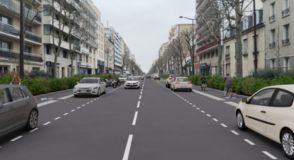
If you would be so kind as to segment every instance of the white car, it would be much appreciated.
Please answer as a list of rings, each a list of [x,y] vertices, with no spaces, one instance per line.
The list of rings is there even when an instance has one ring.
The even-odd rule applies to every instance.
[[[294,107],[293,103],[294,95],[294,85],[280,85],[278,86],[273,86],[264,88],[260,90],[254,94],[250,98],[242,100],[237,107],[236,112],[237,125],[239,129],[244,130],[245,128],[249,128],[278,143],[281,145],[287,157],[294,158],[294,133],[293,135],[294,127]]]
[[[131,88],[140,89],[141,85],[140,87],[140,80],[138,78],[134,77],[128,77],[124,85],[124,88],[127,89]]]
[[[101,80],[100,78],[92,77],[86,77],[82,79],[81,79],[74,88],[73,91],[74,96],[76,97],[80,95],[92,95],[99,96],[104,93],[106,93],[106,83],[102,81]]]
[[[171,82],[170,86],[171,90],[175,91],[182,90],[186,90],[190,92],[192,92],[192,85],[191,81],[189,81],[188,77],[177,77]]]

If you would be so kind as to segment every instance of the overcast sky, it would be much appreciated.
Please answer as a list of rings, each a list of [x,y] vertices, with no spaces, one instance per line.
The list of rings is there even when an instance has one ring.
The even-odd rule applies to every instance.
[[[158,52],[160,47],[162,43],[168,41],[168,36],[169,30],[172,25],[180,23],[191,23],[191,21],[180,19],[178,18],[180,15],[190,17],[194,17],[195,13],[195,0],[93,0],[102,13],[102,20],[105,26],[109,25],[110,26],[114,27],[117,32],[123,37],[130,49],[132,53],[136,56],[136,60],[138,64],[140,64],[144,72],[148,72],[151,66],[153,61],[158,57]]]

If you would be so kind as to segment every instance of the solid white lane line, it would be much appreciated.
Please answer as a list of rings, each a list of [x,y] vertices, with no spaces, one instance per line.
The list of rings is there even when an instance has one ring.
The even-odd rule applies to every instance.
[[[47,105],[57,102],[57,100],[51,100],[49,101],[48,101],[41,103],[38,104],[37,107],[40,108]]]
[[[69,95],[67,96],[65,96],[58,99],[63,100],[73,97],[73,95]]]
[[[214,118],[212,119],[216,122],[218,122],[218,119]]]
[[[46,126],[52,123],[49,121],[45,123],[42,125]]]
[[[128,160],[129,158],[130,151],[133,138],[133,136],[131,133],[128,138],[125,150],[122,160]]]
[[[239,133],[234,130],[231,130],[231,134],[232,133],[236,135],[239,135]]]
[[[62,117],[57,117],[53,120],[58,120]]]
[[[200,94],[209,98],[219,101],[224,101],[224,99],[222,98],[217,97],[212,95],[201,92],[193,89],[193,92],[199,94]]]
[[[211,115],[210,114],[206,114],[207,117],[211,117]]]
[[[226,101],[225,103],[224,101],[224,103],[236,108],[238,105],[237,103],[233,102]]]
[[[223,123],[221,123],[221,126],[225,128],[229,127]]]
[[[273,159],[277,159],[277,157],[273,156],[273,155],[266,151],[263,151],[261,152],[270,158]]]
[[[138,113],[138,111],[136,111],[134,115],[133,121],[132,124],[134,127],[136,124]]]
[[[140,107],[140,103],[142,102],[138,101],[137,106],[138,109]]]
[[[29,132],[32,133],[38,130],[40,128],[36,128],[32,130]]]
[[[72,109],[71,112],[75,112],[75,109]]]
[[[69,114],[67,113],[65,113],[62,115],[66,116]]]
[[[244,141],[250,145],[254,146],[256,144],[251,141],[247,139],[244,139]]]
[[[22,138],[24,136],[19,136],[10,140],[12,142],[14,142]]]

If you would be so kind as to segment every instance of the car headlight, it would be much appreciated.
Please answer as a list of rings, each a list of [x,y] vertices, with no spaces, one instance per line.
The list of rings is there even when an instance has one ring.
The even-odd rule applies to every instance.
[[[94,87],[94,88],[91,89],[93,90],[98,90],[98,87]]]

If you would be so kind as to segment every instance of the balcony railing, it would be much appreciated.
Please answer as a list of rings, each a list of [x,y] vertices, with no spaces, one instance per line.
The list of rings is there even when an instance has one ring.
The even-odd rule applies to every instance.
[[[269,22],[271,23],[275,21],[275,15],[273,15],[269,17]]]
[[[290,45],[290,39],[288,38],[284,40],[282,40],[282,44],[283,46],[287,46]]]
[[[0,48],[0,57],[15,59],[19,59],[19,52],[17,52],[13,50],[2,48]],[[42,62],[43,60],[41,55],[40,54],[30,53],[25,52],[24,55],[24,60],[32,61],[37,62]]]
[[[282,17],[285,17],[290,15],[290,9],[288,8],[282,11]]]
[[[269,48],[272,49],[276,48],[276,42],[273,42],[269,44]]]
[[[42,38],[37,35],[34,34],[34,33],[27,31],[26,30],[25,38],[36,42],[42,43]]]
[[[0,22],[0,31],[3,32],[16,36],[19,36],[19,29],[18,29],[15,27],[11,25],[3,23]]]

